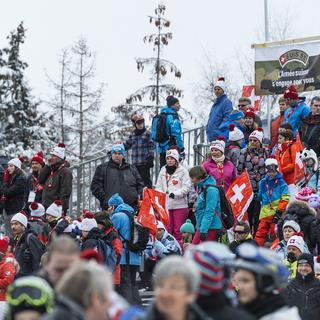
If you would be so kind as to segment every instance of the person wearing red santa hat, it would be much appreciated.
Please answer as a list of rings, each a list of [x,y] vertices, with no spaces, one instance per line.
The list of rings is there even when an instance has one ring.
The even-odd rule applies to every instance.
[[[63,212],[66,213],[69,207],[69,201],[71,193],[72,187],[72,171],[68,168],[68,164],[65,159],[66,159],[66,152],[65,145],[59,142],[58,146],[54,147],[50,152],[50,156],[48,159],[48,165],[45,165],[40,174],[39,180],[40,184],[43,184],[42,203],[46,209],[57,199],[60,199],[62,202]]]
[[[44,157],[44,156],[41,150],[31,158],[30,163],[32,172],[27,176],[27,192],[25,196],[25,201],[26,205],[24,209],[25,211],[29,213],[29,204],[35,201],[39,203],[41,203],[42,199],[42,194],[43,186],[39,183],[39,179],[40,173],[45,164]]]
[[[12,159],[8,162],[8,166],[4,173],[3,178],[3,184],[1,201],[4,203],[4,208],[8,217],[7,219],[5,218],[6,231],[10,233],[10,220],[14,214],[18,212],[23,209],[24,205],[25,194],[26,184],[26,179],[24,174],[22,170],[23,157],[22,157]]]
[[[256,116],[254,110],[251,106],[248,106],[244,114],[244,124],[245,130],[244,135],[246,144],[250,143],[249,142],[249,137],[252,132],[258,128],[258,124],[256,122]]]
[[[305,103],[305,98],[300,98],[298,94],[297,88],[293,85],[290,85],[284,92],[284,98],[289,105],[290,107],[285,111],[284,116],[284,123],[288,123],[292,126],[295,138],[296,134],[300,127],[303,118],[307,117],[310,114],[311,110],[309,106]]]

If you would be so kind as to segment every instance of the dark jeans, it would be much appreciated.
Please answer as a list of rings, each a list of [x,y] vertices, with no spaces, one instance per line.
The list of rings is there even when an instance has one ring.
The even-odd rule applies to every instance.
[[[136,166],[136,167],[144,183],[144,186],[148,188],[152,188],[152,183],[150,173],[150,167],[145,165]]]
[[[248,213],[248,217],[251,233],[254,235],[256,232],[258,228],[259,223],[259,219],[260,211],[261,207],[259,199],[257,194],[254,194],[254,196],[252,202],[251,202],[247,211]]]
[[[143,283],[143,287],[153,288],[152,287],[152,285],[153,271],[156,264],[156,260],[146,259],[144,265],[144,271],[140,273],[140,276]]]
[[[131,304],[141,305],[141,300],[139,294],[139,293],[136,282],[136,276],[139,269],[139,266],[131,265],[121,265],[121,271],[120,284],[119,293]]]
[[[159,156],[160,162],[160,170],[165,164],[166,166],[166,153],[160,153],[160,158]]]

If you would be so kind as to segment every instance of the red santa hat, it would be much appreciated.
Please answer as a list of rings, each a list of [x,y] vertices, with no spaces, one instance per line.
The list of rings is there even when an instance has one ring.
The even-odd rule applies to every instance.
[[[39,203],[35,202],[32,202],[29,207],[30,211],[30,215],[34,217],[40,217],[44,215],[45,213],[45,209],[43,205]]]
[[[252,132],[249,136],[249,140],[251,138],[255,138],[261,143],[262,143],[264,135],[264,132],[262,128],[258,128]]]
[[[80,225],[79,229],[82,231],[86,231],[88,232],[92,230],[92,229],[97,227],[97,223],[95,219],[93,218],[86,218],[84,219],[83,219]]]
[[[63,143],[59,143],[58,146],[57,146],[52,149],[51,148],[50,154],[53,155],[57,156],[58,157],[63,160],[65,159],[65,145]]]
[[[39,152],[31,158],[31,159],[30,163],[35,162],[39,163],[42,166],[46,165],[45,164],[44,159],[44,155],[42,151]]]
[[[290,99],[297,100],[298,98],[298,93],[296,87],[294,85],[290,85],[284,92],[284,99]]]
[[[224,92],[226,89],[225,78],[223,77],[219,77],[217,81],[215,82],[214,87],[214,88],[216,87],[220,87]]]
[[[62,215],[62,202],[60,200],[56,200],[47,208],[46,213],[47,214],[57,218],[60,218]]]
[[[210,150],[215,149],[217,149],[220,150],[223,154],[225,150],[225,138],[223,137],[218,137],[218,138],[210,143]]]
[[[245,112],[244,114],[245,118],[251,118],[255,121],[256,116],[255,115],[254,109],[253,108],[249,106],[250,107],[247,107]]]
[[[166,151],[166,158],[170,157],[174,158],[179,164],[179,157],[180,159],[179,152],[175,149],[170,149]]]
[[[25,227],[27,227],[28,221],[26,215],[21,212],[20,212],[16,214],[11,218],[11,222],[16,221],[23,225]]]
[[[236,141],[241,140],[245,137],[244,136],[243,132],[239,129],[233,124],[230,124],[229,127],[229,141]]]
[[[17,157],[19,158],[14,158],[9,161],[8,164],[9,166],[9,164],[13,165],[17,168],[21,170],[22,166],[23,161],[24,163],[24,158],[22,157]]]

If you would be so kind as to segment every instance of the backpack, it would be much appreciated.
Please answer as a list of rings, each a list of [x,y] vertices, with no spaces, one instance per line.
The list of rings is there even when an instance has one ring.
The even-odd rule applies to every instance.
[[[112,271],[113,273],[116,269],[117,257],[114,249],[112,245],[109,241],[105,240],[103,240],[99,238],[97,241],[97,248],[98,252],[102,255],[103,259],[104,265],[108,267],[108,269]]]
[[[176,113],[166,113],[162,112],[162,113],[155,115],[152,120],[151,131],[151,139],[156,142],[160,143],[165,142],[169,140],[171,135],[171,131],[169,127],[170,132],[168,134],[167,129],[166,123],[167,117],[167,115],[172,115],[174,120],[175,119],[179,119]]]
[[[215,187],[219,192],[221,211],[221,217],[218,215],[225,229],[229,229],[233,227],[235,221],[234,220],[232,209],[225,195],[224,187],[220,186],[211,185],[207,185],[203,188],[204,192],[204,198],[206,202],[206,198],[207,190],[210,187]]]
[[[126,244],[129,251],[136,252],[144,251],[146,248],[149,241],[149,230],[143,226],[137,221],[137,217],[134,216],[134,215],[127,212],[123,211],[128,217],[130,222],[130,240],[123,240]],[[119,234],[121,238],[125,238],[123,237]]]

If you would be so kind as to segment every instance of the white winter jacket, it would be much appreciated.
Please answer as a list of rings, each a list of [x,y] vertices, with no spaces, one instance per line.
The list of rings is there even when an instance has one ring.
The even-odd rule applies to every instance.
[[[166,171],[165,166],[161,167],[155,188],[160,191],[167,193],[167,205],[168,209],[175,209],[188,208],[188,194],[191,189],[191,182],[188,171],[184,166],[179,165],[174,173],[170,176]],[[175,195],[174,199],[168,197],[172,193]]]
[[[293,307],[285,306],[271,313],[260,318],[258,319],[261,320],[301,320],[298,309],[297,307]]]

